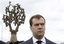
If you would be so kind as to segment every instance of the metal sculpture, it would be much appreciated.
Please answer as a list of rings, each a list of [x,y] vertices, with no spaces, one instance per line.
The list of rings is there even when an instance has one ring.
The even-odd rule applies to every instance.
[[[12,6],[11,2],[9,2],[9,6],[6,7],[5,11],[5,15],[3,15],[3,20],[7,28],[8,25],[11,33],[11,37],[10,42],[16,42],[17,40],[17,36],[16,35],[18,31],[19,26],[22,24],[24,24],[25,20],[25,13],[23,8],[21,8],[19,4],[13,5]],[[14,28],[13,30],[11,24],[13,23],[16,27],[14,31]]]

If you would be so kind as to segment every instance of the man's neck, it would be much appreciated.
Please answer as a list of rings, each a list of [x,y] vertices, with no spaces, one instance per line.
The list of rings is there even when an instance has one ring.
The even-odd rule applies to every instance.
[[[43,39],[38,39],[33,36],[33,41],[34,43],[39,40],[40,41],[44,41],[42,42],[46,43],[45,37],[41,38]]]
[[[40,40],[45,36],[34,36],[36,39]]]

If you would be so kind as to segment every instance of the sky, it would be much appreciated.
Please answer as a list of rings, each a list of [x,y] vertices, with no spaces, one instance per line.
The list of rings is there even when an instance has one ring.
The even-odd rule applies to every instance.
[[[32,33],[30,29],[29,22],[30,17],[36,14],[41,14],[43,17],[44,15],[44,17],[46,20],[46,27],[45,36],[49,39],[55,42],[59,43],[60,42],[64,42],[64,38],[63,40],[64,36],[63,33],[64,35],[64,0],[0,0],[0,40],[5,41],[6,42],[10,40],[10,36],[11,36],[9,31],[9,27],[6,27],[2,19],[3,15],[4,13],[5,15],[5,6],[6,8],[9,4],[9,1],[11,1],[11,4],[15,5],[15,4],[19,3],[22,8],[24,8],[25,14],[26,16],[25,23],[20,25],[19,30],[17,33],[17,38],[19,41],[24,40],[25,41],[32,37]],[[13,25],[12,28],[14,28]]]

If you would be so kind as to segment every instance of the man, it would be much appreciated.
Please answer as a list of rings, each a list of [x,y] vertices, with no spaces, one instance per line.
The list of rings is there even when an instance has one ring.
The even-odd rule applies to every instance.
[[[7,44],[5,42],[1,41],[0,40],[0,44]]]
[[[30,28],[33,34],[33,37],[32,37],[28,40],[22,43],[23,44],[57,44],[49,40],[45,37],[44,38],[45,30],[45,18],[42,16],[38,14],[37,14],[33,16],[32,16],[29,21],[30,25]]]

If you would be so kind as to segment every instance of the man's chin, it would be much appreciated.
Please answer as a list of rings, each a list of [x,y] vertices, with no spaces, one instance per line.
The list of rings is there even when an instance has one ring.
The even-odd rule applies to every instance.
[[[39,34],[37,35],[39,36],[43,36],[45,35],[41,33]]]
[[[37,35],[39,36],[36,38],[41,39],[43,38],[43,35]]]
[[[37,32],[37,36],[44,36],[44,33],[43,32],[39,32],[38,34]]]

